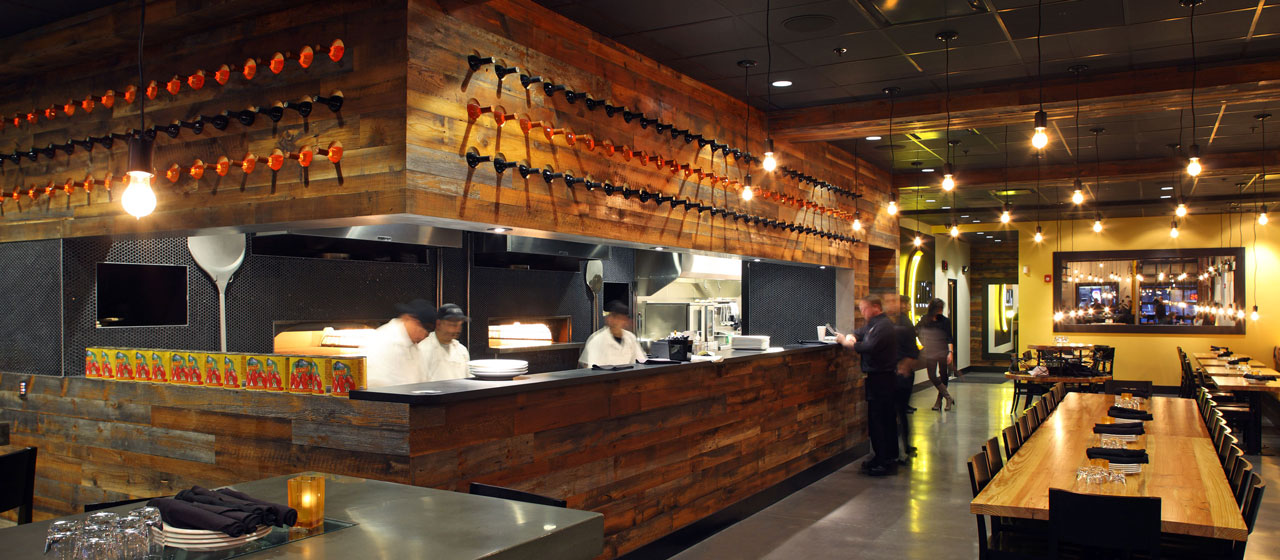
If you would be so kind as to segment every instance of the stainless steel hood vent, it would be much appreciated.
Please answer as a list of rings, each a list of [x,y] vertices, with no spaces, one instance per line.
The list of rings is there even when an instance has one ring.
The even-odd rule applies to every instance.
[[[383,224],[328,228],[304,229],[291,229],[280,232],[261,233],[257,236],[278,235],[294,235],[358,240],[458,248],[462,246],[462,231],[416,224],[390,223]]]
[[[524,268],[536,270],[581,271],[581,260],[608,260],[611,256],[611,250],[609,246],[510,235],[488,234],[478,234],[475,238],[474,264],[478,266],[502,268]]]
[[[635,256],[636,297],[646,297],[651,296],[677,279],[681,275],[682,267],[679,254],[667,252],[643,250],[637,250]]]

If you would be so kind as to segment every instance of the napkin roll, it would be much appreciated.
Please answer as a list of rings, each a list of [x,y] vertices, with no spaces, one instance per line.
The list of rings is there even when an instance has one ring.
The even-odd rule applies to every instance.
[[[1103,424],[1096,424],[1093,429],[1093,433],[1116,435],[1141,435],[1145,433],[1142,422],[1135,422],[1133,423]]]
[[[199,530],[218,531],[226,534],[231,537],[239,537],[245,535],[250,529],[244,522],[209,510],[203,509],[192,503],[172,498],[156,498],[148,501],[147,505],[159,509],[163,522],[177,528]]]
[[[1148,421],[1153,419],[1152,415],[1148,412],[1138,410],[1122,408],[1122,407],[1113,406],[1109,409],[1108,414],[1110,417],[1130,420],[1141,420]]]
[[[1087,449],[1086,454],[1089,459],[1100,459],[1107,460],[1112,463],[1121,464],[1144,464],[1149,462],[1149,458],[1145,450],[1141,449],[1113,449],[1098,447],[1091,447]]]

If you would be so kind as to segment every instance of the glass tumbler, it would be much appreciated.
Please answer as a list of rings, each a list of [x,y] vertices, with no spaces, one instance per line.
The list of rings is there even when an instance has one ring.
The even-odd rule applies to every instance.
[[[134,509],[129,512],[130,515],[136,515],[142,519],[147,528],[148,546],[148,551],[146,557],[149,559],[157,559],[162,556],[164,547],[164,535],[162,531],[162,520],[160,512],[157,508],[148,506]]]
[[[44,552],[45,556],[57,560],[70,560],[75,558],[76,548],[80,535],[77,523],[66,521],[55,521],[50,527],[47,537]]]

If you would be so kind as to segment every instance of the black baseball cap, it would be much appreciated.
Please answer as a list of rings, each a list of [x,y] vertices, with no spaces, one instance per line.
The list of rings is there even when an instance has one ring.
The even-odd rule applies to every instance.
[[[453,320],[470,321],[470,319],[464,312],[460,306],[452,303],[446,303],[439,308],[437,312],[438,320]]]
[[[434,305],[424,299],[416,299],[407,303],[400,303],[395,306],[398,313],[410,315],[422,323],[424,327],[432,328],[437,320],[437,314]]]
[[[607,303],[604,308],[607,313],[614,314],[629,315],[629,309],[627,305],[621,301],[617,300],[614,300]]]

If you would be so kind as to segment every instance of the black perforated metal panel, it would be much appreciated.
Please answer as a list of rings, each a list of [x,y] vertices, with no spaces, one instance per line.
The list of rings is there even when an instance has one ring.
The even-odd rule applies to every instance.
[[[811,266],[797,266],[753,262],[744,264],[745,323],[744,335],[769,335],[773,346],[793,344],[800,340],[812,340],[817,336],[815,326],[835,322],[835,269],[822,270]]]
[[[28,374],[60,375],[62,370],[61,307],[63,290],[61,283],[61,240],[0,243],[0,300],[3,304],[0,314],[0,371]]]
[[[65,292],[63,313],[65,340],[65,373],[70,376],[83,375],[83,349],[93,346],[109,346],[147,348],[177,348],[213,351],[218,345],[217,291],[213,284],[192,259],[184,237],[141,239],[126,239],[102,237],[64,239],[62,257]],[[188,324],[184,326],[96,328],[96,266],[98,262],[179,265],[188,267]]]

